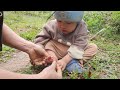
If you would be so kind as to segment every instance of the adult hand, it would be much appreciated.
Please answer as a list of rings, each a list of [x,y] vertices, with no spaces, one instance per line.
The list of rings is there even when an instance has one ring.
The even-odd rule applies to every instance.
[[[44,69],[40,74],[42,74],[40,75],[44,77],[42,78],[49,79],[62,79],[62,72],[60,67],[58,65],[57,67],[57,62],[56,61],[52,61],[54,62],[49,66]],[[38,73],[38,75],[39,75],[39,74]]]
[[[30,49],[29,49],[28,53],[31,60],[30,61],[32,65],[41,65],[45,64],[45,59],[48,58],[49,58],[49,57],[48,53],[44,50],[45,49],[40,46],[36,44]]]
[[[50,57],[49,57],[45,59],[46,63],[46,65],[52,64],[53,61],[58,61],[58,59],[54,52],[53,51],[49,49],[45,49],[47,53],[48,53]]]
[[[46,59],[45,60],[46,63],[43,65],[47,65],[45,66],[52,64],[53,61],[58,61],[57,58],[56,58],[52,56],[51,56]]]

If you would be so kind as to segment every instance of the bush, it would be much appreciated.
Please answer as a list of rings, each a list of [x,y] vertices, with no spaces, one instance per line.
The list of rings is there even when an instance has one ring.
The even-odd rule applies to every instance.
[[[110,24],[113,28],[113,32],[116,34],[120,34],[120,11],[113,11],[111,16],[111,20]]]
[[[88,26],[88,29],[91,33],[95,34],[93,33],[97,33],[97,32],[105,27],[105,21],[107,20],[104,19],[105,15],[105,12],[98,11],[100,12],[96,11],[88,11],[90,12],[85,12],[84,19]]]
[[[120,34],[120,11],[86,11],[84,17],[84,19],[88,26],[88,30],[89,30],[91,34],[95,34],[101,30],[101,29],[105,28],[106,30],[100,33],[99,35],[109,40],[118,40],[119,42],[120,38],[118,34]]]

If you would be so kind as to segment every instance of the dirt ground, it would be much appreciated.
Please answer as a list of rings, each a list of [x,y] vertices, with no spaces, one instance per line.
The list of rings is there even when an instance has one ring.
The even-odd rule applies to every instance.
[[[29,57],[28,54],[27,54],[24,52],[20,51],[16,51],[16,52],[12,54],[11,58],[8,60],[6,61],[8,62],[4,62],[0,63],[0,68],[3,69],[15,72],[24,68],[27,66],[31,65],[29,61]]]

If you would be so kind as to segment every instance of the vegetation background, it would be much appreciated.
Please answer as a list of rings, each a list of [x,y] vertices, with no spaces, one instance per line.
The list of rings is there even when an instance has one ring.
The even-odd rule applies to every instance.
[[[84,19],[88,26],[88,30],[90,31],[90,38],[95,37],[89,41],[95,43],[99,46],[98,47],[99,50],[97,54],[92,60],[85,64],[84,69],[85,71],[81,74],[79,75],[76,73],[75,72],[71,74],[67,73],[67,71],[64,71],[63,76],[64,79],[107,79],[120,79],[120,11],[85,11],[84,18]],[[48,18],[53,12],[54,11],[5,11],[4,14],[4,22],[13,30],[19,35],[24,38],[28,40],[33,42],[35,37],[40,31]],[[0,63],[2,62],[6,63],[11,57],[13,52],[17,54],[16,49],[11,48],[7,46],[3,45],[3,50],[0,54]],[[31,66],[21,71],[18,72],[21,73],[26,73],[31,74],[40,72],[39,67],[33,67]],[[49,20],[53,18],[51,16],[51,18]],[[97,35],[95,34],[98,33]]]

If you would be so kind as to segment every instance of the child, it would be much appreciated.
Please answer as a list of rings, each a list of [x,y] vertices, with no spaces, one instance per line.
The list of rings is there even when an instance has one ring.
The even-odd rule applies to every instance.
[[[88,44],[88,32],[86,24],[84,21],[85,20],[82,20],[84,12],[82,11],[55,11],[54,16],[55,20],[52,20],[50,21],[44,26],[42,31],[36,37],[35,43],[44,47],[47,52],[53,57],[53,60],[58,60],[57,64],[61,66],[62,70],[66,69],[69,72],[75,72],[82,73],[82,68],[80,64],[80,61],[83,60],[88,60],[90,59],[96,54],[97,50],[97,46],[94,44]]]

